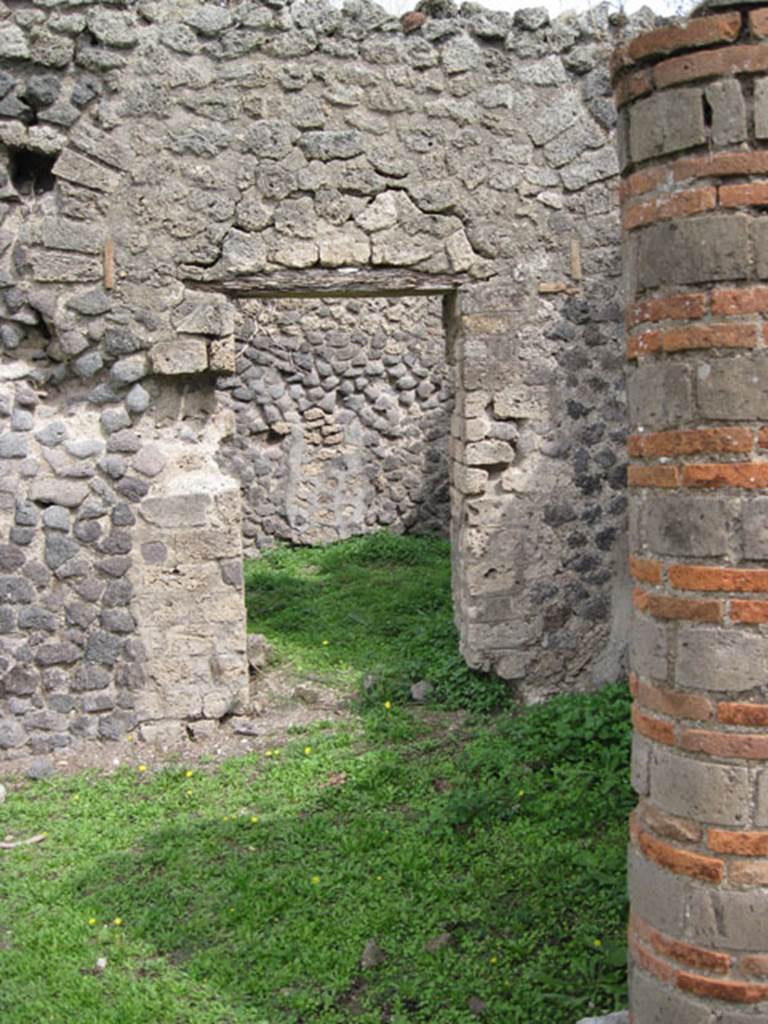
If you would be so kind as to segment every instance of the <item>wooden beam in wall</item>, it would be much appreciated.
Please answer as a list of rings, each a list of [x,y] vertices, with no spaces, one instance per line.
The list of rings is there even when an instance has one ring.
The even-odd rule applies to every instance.
[[[344,269],[340,270],[303,270],[298,272],[282,271],[253,275],[224,278],[203,277],[188,278],[182,282],[188,287],[217,292],[233,298],[312,298],[401,297],[413,295],[437,295],[449,293],[472,280],[467,274],[436,274],[395,269]]]

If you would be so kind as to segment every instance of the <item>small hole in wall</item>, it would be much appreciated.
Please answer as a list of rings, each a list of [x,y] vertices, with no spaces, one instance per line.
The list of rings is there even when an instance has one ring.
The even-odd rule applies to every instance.
[[[55,187],[55,177],[53,173],[53,167],[58,155],[40,153],[25,149],[11,149],[9,153],[9,173],[12,184],[20,195],[38,195],[51,190]]]
[[[711,127],[713,122],[713,109],[706,96],[702,96],[703,114],[705,126]]]
[[[20,101],[27,109],[23,112],[22,112],[19,119],[26,125],[29,126],[38,124],[38,116],[37,112],[26,97],[20,97]]]

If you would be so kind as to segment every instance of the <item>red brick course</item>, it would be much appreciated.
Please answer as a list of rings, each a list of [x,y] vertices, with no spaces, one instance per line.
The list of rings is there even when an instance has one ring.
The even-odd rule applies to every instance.
[[[713,702],[702,695],[659,687],[638,679],[631,673],[631,691],[636,700],[646,708],[676,718],[703,721],[711,719],[715,710]]]
[[[678,589],[703,591],[758,592],[768,591],[768,569],[736,569],[684,564],[670,565],[668,572],[669,584]]]
[[[666,620],[682,620],[714,623],[723,621],[723,606],[720,600],[698,600],[667,595],[650,593],[637,587],[633,594],[633,603],[638,610],[646,611],[654,617]]]
[[[717,706],[717,719],[725,724],[759,727],[760,726],[768,726],[768,704],[740,702],[720,702]]]
[[[657,88],[662,89],[680,84],[711,77],[723,77],[735,74],[757,73],[768,70],[768,44],[759,43],[732,46],[670,58],[656,65],[653,70],[653,82]]]
[[[683,50],[715,44],[721,42],[734,42],[741,32],[741,16],[737,11],[692,19],[685,25],[664,27],[643,34],[631,40],[627,47],[628,56],[633,62],[656,56],[661,56]]]
[[[629,465],[628,470],[628,486],[635,486],[665,488],[673,488],[678,486],[680,481],[679,469],[675,466],[651,466]]]
[[[638,825],[635,819],[631,825],[632,840],[639,848],[646,858],[673,872],[706,881],[718,883],[723,880],[725,873],[725,865],[722,860],[680,848],[653,836]]]
[[[754,443],[752,430],[744,427],[722,427],[687,430],[675,430],[652,433],[631,435],[628,439],[628,451],[630,456],[649,458],[664,456],[723,453],[745,453],[751,451]]]

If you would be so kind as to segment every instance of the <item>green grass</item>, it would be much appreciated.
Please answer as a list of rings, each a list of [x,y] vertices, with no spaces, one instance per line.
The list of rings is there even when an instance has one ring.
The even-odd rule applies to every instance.
[[[414,678],[430,678],[444,703],[482,711],[501,699],[500,682],[468,671],[459,659],[450,613],[446,543],[384,535],[311,551],[276,550],[248,568],[249,610],[278,652],[298,672],[351,682],[373,672],[380,682],[344,725],[319,724],[281,750],[235,758],[219,765],[122,770],[109,777],[88,775],[14,784],[0,810],[0,834],[23,838],[46,830],[44,842],[0,852],[0,1022],[16,1024],[472,1024],[480,1018],[490,1024],[571,1024],[581,1016],[625,1006],[625,820],[633,801],[628,784],[629,698],[623,685],[596,694],[559,697],[544,706],[471,716],[408,706],[403,690]],[[371,939],[383,953],[382,962],[364,968],[360,960]],[[92,969],[105,956],[104,972]]]
[[[0,808],[0,834],[29,835],[47,829],[44,843],[0,853],[0,1019],[6,1024],[356,1024],[421,1022],[471,1024],[470,998],[484,1002],[483,1020],[506,1024],[569,1024],[590,1011],[616,1008],[625,1002],[623,965],[625,818],[632,801],[626,782],[628,700],[623,686],[596,695],[563,697],[505,720],[473,724],[468,734],[425,726],[406,709],[377,707],[365,712],[361,728],[318,728],[272,757],[249,755],[187,776],[182,766],[159,771],[122,770],[112,777],[83,776],[19,785]],[[381,964],[363,970],[360,956],[373,938],[387,956]],[[102,956],[109,961],[102,975],[84,974]],[[431,952],[427,945],[441,935],[449,940]]]
[[[356,682],[369,675],[377,680],[377,694],[393,696],[421,678],[433,683],[435,700],[443,706],[488,711],[503,705],[509,698],[508,686],[497,678],[468,669],[459,653],[451,600],[449,543],[441,538],[404,536],[384,532],[315,548],[276,548],[246,563],[246,597],[251,629],[266,634],[280,659],[291,662],[298,671],[334,681]]]

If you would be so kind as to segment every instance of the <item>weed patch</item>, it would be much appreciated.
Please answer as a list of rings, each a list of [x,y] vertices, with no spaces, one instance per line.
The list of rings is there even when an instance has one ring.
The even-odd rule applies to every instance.
[[[470,670],[460,656],[452,612],[449,543],[438,537],[401,536],[384,532],[311,549],[278,547],[246,563],[245,574],[249,629],[266,634],[280,658],[290,662],[301,672],[354,685],[367,676],[375,680],[375,700],[399,696],[413,683],[425,679],[433,685],[434,700],[447,707],[487,712],[509,702],[508,686],[499,678]]]
[[[632,802],[626,779],[630,707],[624,687],[612,687],[595,695],[565,697],[501,720],[477,719],[457,732],[426,724],[394,701],[367,709],[363,727],[316,728],[277,751],[237,758],[211,768],[123,769],[111,777],[83,776],[14,785],[0,811],[0,833],[21,837],[47,831],[44,842],[0,853],[0,1019],[9,1024],[371,1024],[477,1024],[570,1024],[579,1017],[625,1004],[623,955],[625,819]]]

